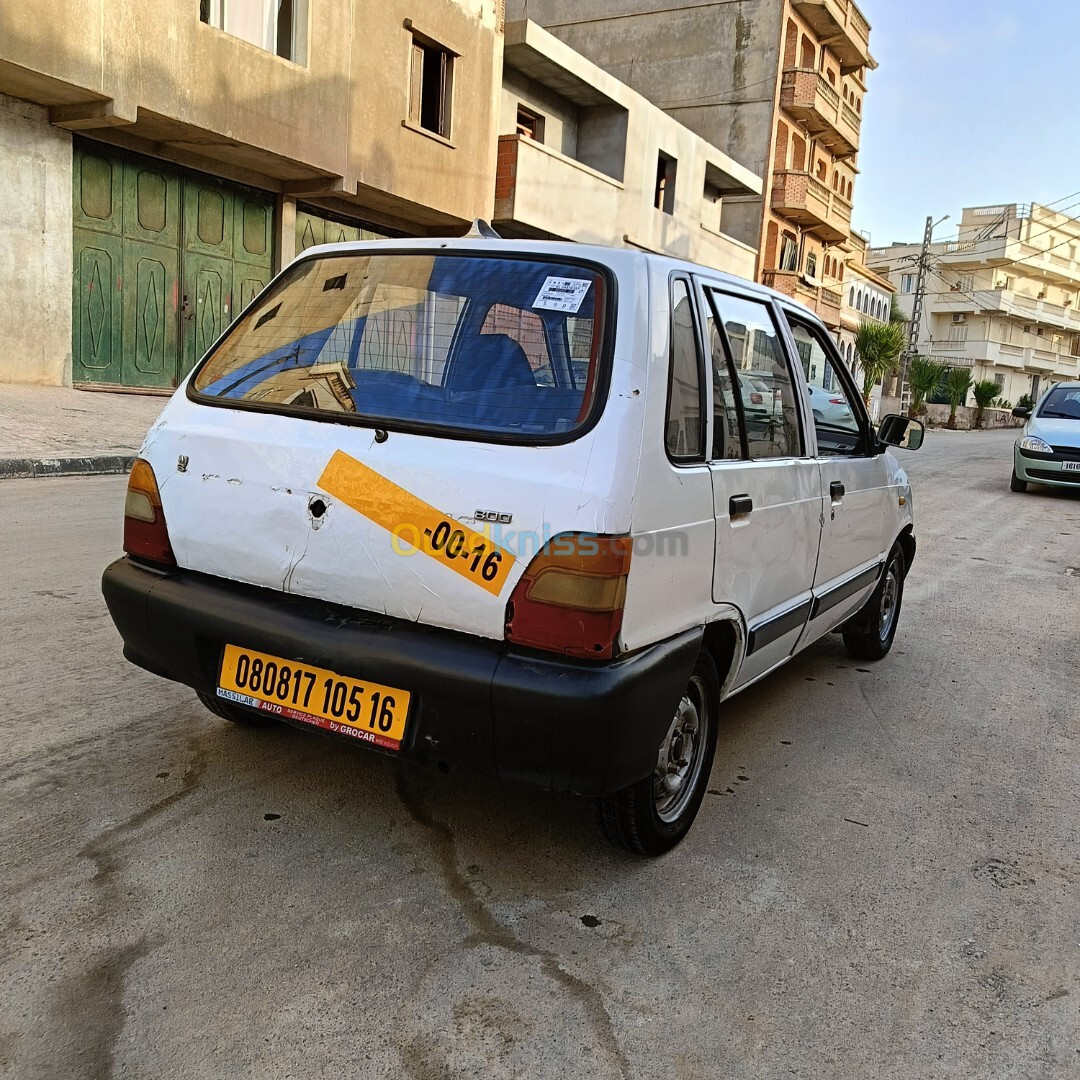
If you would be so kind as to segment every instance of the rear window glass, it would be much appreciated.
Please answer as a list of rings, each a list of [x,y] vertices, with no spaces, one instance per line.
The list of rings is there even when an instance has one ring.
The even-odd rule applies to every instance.
[[[583,425],[599,392],[598,374],[605,280],[592,268],[564,262],[472,256],[399,253],[353,254],[318,257],[299,263],[249,309],[196,373],[192,384],[197,394],[253,404],[276,411],[356,416],[370,422],[490,433],[505,438],[558,437]]]

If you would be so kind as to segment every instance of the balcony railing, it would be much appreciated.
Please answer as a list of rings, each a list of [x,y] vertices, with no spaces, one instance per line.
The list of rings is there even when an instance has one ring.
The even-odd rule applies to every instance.
[[[820,38],[829,39],[829,48],[839,56],[842,72],[847,73],[867,66],[872,68],[877,66],[869,51],[870,26],[853,0],[793,0],[793,7],[806,21]]]
[[[772,209],[790,220],[813,230],[824,240],[832,244],[847,238],[851,230],[851,204],[804,170],[781,170],[774,173],[774,183],[771,199]]]
[[[782,73],[781,106],[799,120],[809,133],[815,137],[837,157],[849,157],[858,151],[861,120],[852,108],[842,101],[837,91],[817,69],[791,68]]]
[[[840,293],[822,286],[808,285],[799,272],[775,269],[763,271],[762,278],[765,285],[797,300],[816,313],[828,327],[833,328],[840,326],[841,311],[843,300]]]

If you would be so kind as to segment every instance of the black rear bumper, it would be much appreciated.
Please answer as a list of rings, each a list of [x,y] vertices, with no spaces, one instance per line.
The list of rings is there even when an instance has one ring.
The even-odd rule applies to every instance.
[[[418,760],[455,762],[491,775],[544,788],[594,795],[615,791],[651,773],[658,748],[693,669],[703,634],[698,628],[615,661],[594,664],[514,650],[506,644],[271,591],[189,571],[159,573],[125,557],[106,568],[101,586],[111,615],[124,641],[125,657],[156,674],[213,695],[224,644],[230,643],[408,690],[414,695],[400,755]]]

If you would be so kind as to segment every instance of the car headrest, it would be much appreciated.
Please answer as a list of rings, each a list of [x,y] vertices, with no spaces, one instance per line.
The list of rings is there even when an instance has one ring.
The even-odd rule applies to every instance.
[[[535,379],[526,354],[518,343],[505,334],[482,334],[461,343],[456,356],[450,385],[451,389],[459,392],[495,390],[519,386],[536,386]]]

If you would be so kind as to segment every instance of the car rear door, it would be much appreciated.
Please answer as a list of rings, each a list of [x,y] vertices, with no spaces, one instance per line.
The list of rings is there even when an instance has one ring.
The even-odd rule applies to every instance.
[[[712,599],[736,605],[746,619],[747,652],[734,686],[742,687],[791,655],[809,617],[821,526],[822,501],[817,464],[808,451],[801,386],[783,347],[777,312],[769,300],[732,291],[728,286],[701,281],[707,338],[711,354],[713,415],[710,460],[716,533]],[[740,389],[740,374],[753,370],[755,383],[765,386],[766,412],[748,416]]]
[[[889,486],[889,469],[884,453],[877,453],[877,442],[863,400],[830,337],[820,325],[785,305],[783,312],[791,342],[800,359],[807,384],[821,390],[814,398],[819,404],[811,410],[824,511],[819,555],[813,588],[814,600],[804,640],[808,641],[826,633],[859,609],[875,586],[894,537],[889,533],[895,520],[895,494]]]

